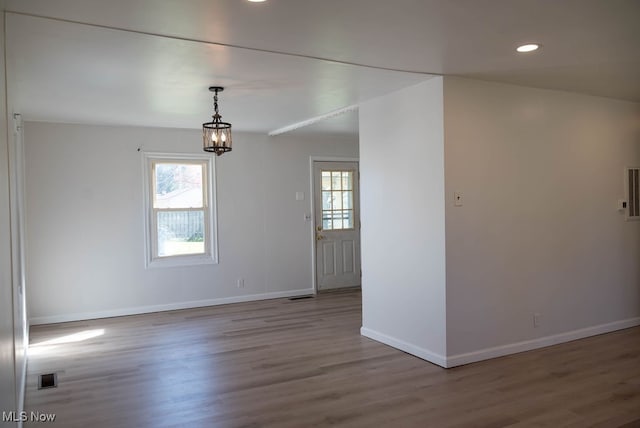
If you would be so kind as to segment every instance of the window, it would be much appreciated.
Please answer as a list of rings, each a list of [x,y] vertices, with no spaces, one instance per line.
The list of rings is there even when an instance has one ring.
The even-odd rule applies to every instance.
[[[640,219],[640,168],[626,168],[626,187],[628,198],[627,205],[628,203],[627,220],[636,220]]]
[[[322,230],[333,230],[354,229],[353,178],[353,171],[332,171],[322,170]]]
[[[217,262],[217,253],[215,219],[213,160],[210,155],[169,155],[146,153],[145,158],[145,172],[146,230],[147,266],[200,264]]]

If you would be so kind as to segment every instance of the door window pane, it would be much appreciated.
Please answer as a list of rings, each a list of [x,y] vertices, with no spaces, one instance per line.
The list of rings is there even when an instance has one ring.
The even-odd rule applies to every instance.
[[[353,173],[350,171],[343,171],[342,174],[342,189],[345,190],[352,190],[352,177]]]
[[[322,171],[322,190],[331,190],[331,172],[329,171]]]
[[[342,205],[343,209],[353,209],[353,192],[351,191],[345,191],[343,192],[342,193],[342,198],[343,202]]]
[[[353,195],[353,171],[321,171],[322,185],[322,190],[323,230],[330,230],[350,229],[354,227],[353,220],[353,210],[354,206]]]
[[[342,192],[338,191],[339,192],[332,192],[332,209],[337,210],[341,210],[342,208]]]
[[[331,230],[333,229],[333,225],[331,217],[332,215],[332,211],[323,211],[323,219],[322,221],[324,230]]]
[[[334,230],[339,229],[343,229],[343,221],[341,217],[340,211],[334,211],[334,215],[335,217],[333,220],[333,228]]]
[[[342,189],[341,178],[341,172],[339,171],[333,171],[331,172],[332,180],[332,190],[340,190]]]
[[[331,210],[332,208],[332,196],[330,191],[323,191],[322,194],[322,209],[325,210]]]
[[[354,227],[353,222],[353,210],[344,210],[343,213],[343,228],[346,229],[350,229]]]

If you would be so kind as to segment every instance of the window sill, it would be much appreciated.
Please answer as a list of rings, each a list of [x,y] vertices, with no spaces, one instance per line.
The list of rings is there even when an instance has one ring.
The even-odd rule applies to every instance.
[[[170,267],[195,266],[196,265],[213,265],[218,264],[218,261],[210,255],[187,255],[183,256],[173,256],[153,259],[148,261],[147,259],[146,268],[150,269]]]

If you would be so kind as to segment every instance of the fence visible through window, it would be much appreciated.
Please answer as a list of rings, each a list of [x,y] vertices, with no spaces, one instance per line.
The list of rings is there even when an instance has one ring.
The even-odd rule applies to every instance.
[[[205,164],[201,162],[195,162],[155,161],[153,171],[153,205],[155,213],[155,228],[157,235],[157,257],[167,257],[176,255],[201,254],[206,253],[206,233],[205,222],[207,205],[205,188],[203,184],[205,179]]]
[[[195,254],[204,252],[204,211],[160,211],[157,218],[159,255],[161,256],[171,254]]]
[[[323,230],[337,230],[350,229],[354,228],[354,212],[353,179],[353,171],[321,171],[322,183],[322,226]]]
[[[203,225],[204,220],[202,211],[189,211],[185,212],[177,211],[171,212],[158,212],[158,229],[168,235],[173,239],[184,240],[194,242],[199,242],[203,241]]]

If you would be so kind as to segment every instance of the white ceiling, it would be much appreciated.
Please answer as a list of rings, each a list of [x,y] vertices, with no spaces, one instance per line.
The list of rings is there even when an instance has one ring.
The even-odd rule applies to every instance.
[[[321,0],[269,0],[264,3],[250,3],[244,0],[7,0],[7,56],[10,102],[29,120],[198,128],[211,115],[212,99],[207,87],[214,84],[229,88],[220,95],[221,114],[239,130],[267,132],[420,82],[435,74],[456,75],[640,101],[640,0]],[[357,113],[348,113],[309,128],[315,132],[357,133]],[[514,47],[530,40],[543,44],[543,49],[532,55],[517,54]]]

